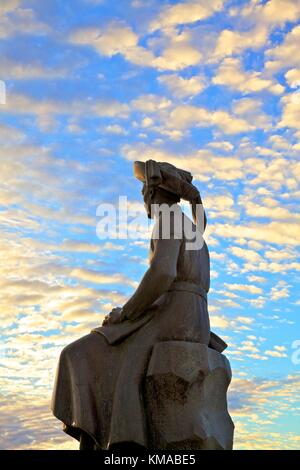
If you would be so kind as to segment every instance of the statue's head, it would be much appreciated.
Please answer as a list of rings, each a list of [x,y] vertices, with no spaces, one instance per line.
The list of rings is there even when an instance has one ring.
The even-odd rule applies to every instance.
[[[153,218],[154,211],[150,207],[155,204],[158,205],[165,204],[172,205],[180,202],[180,198],[178,196],[159,187],[150,187],[145,183],[143,183],[142,193],[145,207],[147,214],[149,218]]]
[[[148,216],[152,218],[153,214],[150,207],[154,204],[158,205],[165,204],[172,205],[178,203],[182,199],[190,202],[192,210],[194,222],[197,223],[197,207],[202,207],[202,203],[199,191],[192,183],[193,177],[190,172],[180,169],[171,164],[164,162],[157,162],[153,160],[147,160],[146,162],[138,161],[134,161],[134,174],[137,179],[143,183],[143,187],[142,192],[145,206]],[[204,220],[204,229],[206,224],[206,217],[203,210]]]

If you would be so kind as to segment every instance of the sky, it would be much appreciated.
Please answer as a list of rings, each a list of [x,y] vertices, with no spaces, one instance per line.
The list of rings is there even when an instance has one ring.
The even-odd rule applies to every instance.
[[[141,222],[141,237],[99,239],[96,232],[99,221],[98,205],[108,203],[117,206],[120,196],[127,196],[131,215],[142,208],[140,183],[133,177],[132,161],[152,159],[171,163],[192,172],[195,184],[200,190],[208,221],[205,238],[210,250],[212,275],[209,306],[212,329],[229,344],[226,354],[231,362],[233,377],[228,396],[230,414],[236,424],[234,449],[296,449],[300,447],[300,374],[299,261],[300,225],[299,200],[300,152],[300,0],[209,0],[166,1],[162,0],[0,0],[0,169],[0,286],[0,449],[76,449],[77,443],[63,433],[59,422],[51,415],[50,402],[57,360],[63,347],[97,327],[112,307],[122,305],[134,291],[147,267],[149,228],[146,216]]]

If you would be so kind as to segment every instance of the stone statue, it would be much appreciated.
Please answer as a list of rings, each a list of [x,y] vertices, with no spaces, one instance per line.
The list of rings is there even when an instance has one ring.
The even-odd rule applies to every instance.
[[[204,241],[201,248],[187,249],[187,237],[182,227],[177,227],[178,217],[170,217],[164,220],[164,213],[158,210],[162,207],[173,208],[181,218],[190,222],[194,234],[198,229],[197,206],[201,205],[200,193],[192,183],[192,175],[169,164],[148,160],[134,163],[134,174],[143,184],[142,192],[148,216],[155,218],[154,231],[150,247],[150,265],[134,294],[122,308],[116,308],[105,318],[101,327],[96,328],[89,334],[66,347],[61,353],[53,395],[52,409],[55,416],[64,423],[64,431],[80,442],[80,449],[118,449],[133,446],[156,450],[232,449],[234,426],[227,410],[226,394],[231,378],[231,369],[228,361],[222,352],[227,346],[219,337],[210,331],[207,301],[207,295],[210,285],[210,265],[208,248]],[[182,212],[178,203],[181,198],[189,201],[192,208],[193,222]],[[166,222],[170,230],[168,238],[161,235]],[[206,217],[203,212],[203,231],[206,224]]]

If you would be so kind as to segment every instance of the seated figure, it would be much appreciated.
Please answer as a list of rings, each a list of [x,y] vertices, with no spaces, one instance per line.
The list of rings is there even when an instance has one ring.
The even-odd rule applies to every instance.
[[[197,209],[201,204],[200,194],[192,182],[192,175],[169,164],[149,161],[133,163],[135,175],[143,184],[142,192],[148,216],[156,218],[150,246],[150,265],[134,294],[122,308],[116,308],[105,318],[101,327],[96,328],[89,334],[67,346],[61,354],[57,372],[52,404],[53,414],[64,423],[64,431],[79,441],[81,449],[112,449],[133,446],[151,449],[232,449],[233,424],[227,411],[226,393],[231,377],[229,362],[221,353],[227,345],[210,331],[207,303],[207,295],[210,285],[210,265],[208,248],[202,237],[206,222],[206,215],[202,211],[202,229]],[[194,235],[200,232],[202,243],[190,246],[183,225],[178,224],[179,219],[189,221]],[[194,222],[187,218],[178,204],[181,198],[191,203]],[[176,209],[170,218],[165,218],[161,207]],[[163,234],[166,223],[169,235]]]

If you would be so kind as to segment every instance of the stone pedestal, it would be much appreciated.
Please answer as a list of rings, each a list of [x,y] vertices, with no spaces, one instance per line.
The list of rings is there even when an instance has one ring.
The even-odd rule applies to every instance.
[[[231,370],[229,362],[225,356],[203,344],[180,341],[168,341],[159,343],[154,346],[145,381],[144,389],[149,438],[149,448],[165,450],[210,450],[214,449],[227,450],[232,450],[234,426],[227,409],[227,400],[226,393],[231,380]]]

